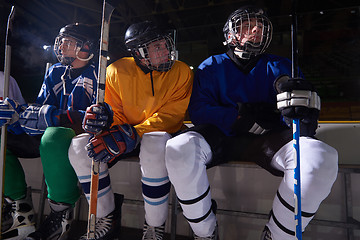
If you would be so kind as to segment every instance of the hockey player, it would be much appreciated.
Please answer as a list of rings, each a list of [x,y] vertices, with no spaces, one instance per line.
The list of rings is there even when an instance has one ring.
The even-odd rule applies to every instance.
[[[23,97],[20,89],[15,79],[11,76],[9,78],[9,97],[15,100],[20,104],[22,105],[26,103]],[[2,71],[0,71],[0,100],[3,100],[4,83],[5,79],[4,72]]]
[[[216,217],[212,208],[211,193],[206,171],[209,167],[229,161],[253,161],[274,175],[283,177],[275,197],[269,220],[264,230],[261,240],[286,240],[295,239],[294,200],[293,180],[294,163],[292,141],[292,131],[285,123],[290,125],[293,118],[301,119],[300,155],[301,169],[302,222],[304,229],[313,217],[320,204],[329,194],[337,175],[337,153],[335,149],[314,138],[320,106],[319,99],[311,84],[303,80],[282,77],[276,88],[285,95],[284,102],[279,102],[281,113],[277,110],[277,93],[273,86],[276,79],[282,75],[291,75],[291,61],[282,57],[264,53],[270,43],[272,34],[272,25],[262,9],[250,5],[234,11],[227,20],[223,29],[228,52],[212,56],[199,65],[195,75],[193,91],[189,106],[190,117],[195,126],[167,142],[165,159],[169,178],[174,187],[185,217],[195,234],[195,239],[218,239]],[[304,95],[292,90],[303,90]]]
[[[31,233],[26,239],[33,240],[66,239],[72,218],[73,208],[80,195],[77,178],[68,158],[68,148],[73,137],[83,131],[81,125],[86,108],[95,102],[97,83],[97,68],[92,61],[96,47],[96,35],[88,25],[78,23],[67,25],[61,28],[54,44],[54,51],[59,61],[50,68],[45,76],[43,84],[35,103],[25,108],[21,106],[14,100],[9,98],[1,103],[0,120],[9,122],[8,131],[16,130],[19,132],[23,131],[30,136],[42,136],[39,149],[44,173],[48,189],[48,198],[51,210],[50,214],[35,232]],[[29,198],[24,198],[26,191],[26,184],[22,168],[17,159],[13,164],[6,158],[5,185],[6,190],[11,185],[11,191],[8,196],[5,189],[6,197],[12,204],[10,211],[13,223],[9,230],[22,231],[23,223],[18,221],[23,217],[27,217],[26,213],[33,210],[29,208],[24,208],[22,203]],[[26,235],[17,237],[23,240]]]
[[[161,240],[163,235],[165,222],[168,212],[168,198],[171,185],[169,181],[165,167],[165,145],[167,140],[171,138],[171,134],[180,131],[191,94],[193,75],[189,67],[182,62],[175,60],[175,50],[174,41],[169,31],[149,21],[133,24],[127,29],[125,36],[125,44],[133,56],[120,59],[108,66],[106,78],[105,105],[94,105],[88,108],[84,122],[84,130],[94,134],[99,132],[106,126],[112,126],[89,140],[89,134],[82,134],[74,138],[69,149],[69,157],[81,183],[88,200],[89,196],[90,175],[92,159],[100,162],[100,171],[99,190],[97,204],[97,217],[104,216],[114,210],[114,202],[109,178],[108,165],[111,166],[121,159],[131,155],[139,155],[142,175],[142,186],[145,208],[145,219],[143,240]],[[96,239],[101,239],[101,233],[97,233]],[[95,228],[102,223],[97,222]],[[142,142],[139,148],[138,142]],[[101,119],[108,119],[106,122]]]
[[[23,239],[28,234],[35,231],[34,218],[34,212],[32,208],[32,203],[29,190],[27,190],[24,173],[20,165],[18,158],[32,158],[39,157],[39,148],[40,138],[28,136],[28,135],[24,133],[17,135],[12,132],[7,132],[6,161],[6,168],[11,170],[5,172],[4,196],[5,195],[3,210],[2,229],[2,239]],[[15,79],[10,76],[9,81],[9,98],[14,99],[20,105],[26,105],[26,103]],[[4,72],[0,71],[0,99],[3,100],[4,76]],[[2,124],[8,122],[1,117],[0,118],[0,123]],[[16,179],[21,179],[24,181],[16,181]],[[17,170],[16,174],[13,173]]]

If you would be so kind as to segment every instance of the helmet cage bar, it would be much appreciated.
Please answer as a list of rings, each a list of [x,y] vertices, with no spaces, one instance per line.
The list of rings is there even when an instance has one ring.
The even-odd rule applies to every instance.
[[[82,40],[70,35],[66,34],[60,34],[56,37],[54,45],[54,52],[59,62],[63,64],[64,65],[71,65],[71,63],[76,59],[72,57],[65,57],[64,58],[62,50],[63,51],[60,47],[64,48],[75,51],[75,55],[78,60],[83,61],[88,61],[92,59],[94,55],[93,53],[90,53],[90,50],[84,49],[82,48],[87,44],[88,44],[90,48],[90,42],[85,42],[85,44]],[[85,52],[89,52],[89,55],[87,58],[80,58],[78,54],[80,51]],[[74,48],[72,50],[71,47],[71,46],[74,41],[66,38],[71,38],[75,40]]]
[[[164,36],[159,36],[155,38],[137,46],[132,49],[133,53],[133,56],[139,60],[141,64],[142,64],[149,69],[152,70],[164,72],[170,70],[174,63],[176,58],[176,54],[174,41],[170,35],[166,35]],[[165,50],[160,46],[152,46],[156,48],[155,49],[152,55],[149,51],[151,44],[158,42],[162,42],[160,41],[165,40],[165,47],[167,51],[167,56],[165,56],[161,53]],[[160,53],[156,53],[157,51],[161,51]]]
[[[271,41],[272,37],[272,24],[270,20],[264,15],[262,11],[256,12],[240,11],[234,14],[231,18],[229,18],[224,27],[224,36],[226,40],[223,45],[227,45],[238,48],[235,51],[238,53],[243,53],[247,58],[258,55],[264,52],[268,47]],[[242,42],[243,36],[245,35],[250,36],[251,34],[254,38],[250,41]],[[261,29],[261,34],[253,34],[252,31],[256,26],[257,30]],[[247,28],[245,24],[248,24]]]

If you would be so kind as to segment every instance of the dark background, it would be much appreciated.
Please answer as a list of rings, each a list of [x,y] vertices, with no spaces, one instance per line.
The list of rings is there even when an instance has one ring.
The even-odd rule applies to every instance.
[[[309,80],[316,86],[322,99],[321,120],[360,120],[360,0],[298,0],[298,31],[299,65],[305,76]],[[167,24],[177,29],[177,37],[176,42],[179,53],[179,59],[196,68],[208,56],[224,52],[222,28],[229,14],[237,8],[250,3],[258,3],[265,7],[274,26],[273,40],[267,52],[291,58],[291,39],[290,35],[291,19],[291,0],[274,0],[252,1],[230,0],[121,0],[109,2],[116,8],[110,21],[110,36],[109,47],[110,63],[121,57],[128,55],[123,44],[124,32],[131,23],[147,20],[151,20],[161,24]],[[44,74],[46,62],[57,62],[51,48],[60,28],[70,23],[77,22],[88,23],[100,34],[102,6],[102,0],[20,0],[14,1],[0,0],[0,70],[3,70],[4,58],[6,23],[12,4],[16,10],[13,28],[13,37],[11,63],[11,74],[17,81],[27,102],[34,101],[40,89]],[[48,51],[44,50],[43,45],[52,45]]]

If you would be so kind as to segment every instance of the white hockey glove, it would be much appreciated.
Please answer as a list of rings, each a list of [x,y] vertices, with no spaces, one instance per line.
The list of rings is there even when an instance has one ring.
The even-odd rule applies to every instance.
[[[38,135],[44,133],[47,127],[59,126],[60,121],[59,116],[64,110],[55,109],[57,108],[52,105],[30,105],[25,111],[20,114],[19,118],[19,122],[21,126],[26,133],[30,135]]]
[[[320,98],[311,83],[301,78],[291,78],[286,75],[281,75],[276,79],[274,83],[274,87],[277,92],[277,106],[284,118],[284,119],[288,126],[292,126],[292,119],[300,119],[300,136],[314,136],[317,128],[321,102]]]
[[[290,118],[294,118],[301,119],[307,116],[310,109],[315,109],[320,110],[321,103],[320,98],[311,83],[300,78],[291,78],[286,75],[282,75],[276,79],[274,83],[274,86],[277,92],[277,107],[281,112],[283,116]]]
[[[7,98],[3,101],[0,101],[0,126],[1,128],[4,124],[8,124],[10,125],[18,121],[19,119],[19,114],[23,112],[26,108],[14,100]]]

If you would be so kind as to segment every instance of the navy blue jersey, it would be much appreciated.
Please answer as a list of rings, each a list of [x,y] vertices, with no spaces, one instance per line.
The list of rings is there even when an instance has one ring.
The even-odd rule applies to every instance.
[[[231,128],[238,116],[237,103],[250,103],[263,102],[276,104],[276,93],[273,86],[273,83],[277,77],[283,74],[291,75],[291,61],[286,58],[268,54],[263,54],[259,59],[254,68],[248,73],[242,72],[229,57],[226,53],[218,55],[212,56],[202,62],[196,71],[193,90],[189,106],[189,111],[190,117],[194,125],[205,124],[211,124],[216,126],[224,132],[228,136],[232,135]]]
[[[97,67],[93,64],[89,64],[80,75],[75,78],[71,78],[67,73],[65,77],[66,94],[64,94],[63,83],[61,76],[66,72],[66,66],[61,65],[59,62],[50,67],[44,79],[41,90],[36,100],[36,103],[42,105],[51,105],[56,106],[57,109],[70,110],[85,111],[87,107],[96,102],[97,76]]]

